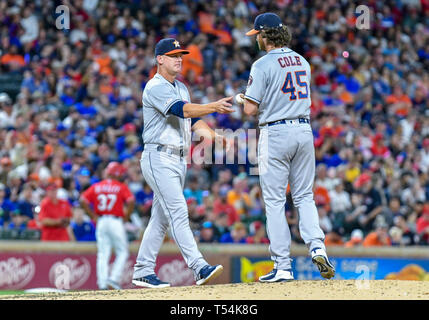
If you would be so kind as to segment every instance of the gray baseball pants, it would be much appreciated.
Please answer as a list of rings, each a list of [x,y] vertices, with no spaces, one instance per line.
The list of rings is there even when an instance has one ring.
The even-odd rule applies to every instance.
[[[189,268],[198,274],[202,267],[208,264],[200,252],[189,224],[189,220],[187,204],[183,194],[183,191],[187,165],[186,158],[156,150],[156,145],[145,145],[141,160],[141,167],[143,175],[145,179],[154,192],[154,196],[151,213],[151,217],[145,230],[139,250],[134,270],[133,278],[135,279],[155,273],[155,269],[156,259],[163,242],[166,233],[169,226],[174,240],[180,249],[182,255]]]
[[[267,228],[267,234],[270,240],[270,253],[276,269],[290,269],[292,260],[290,257],[291,235],[285,214],[286,192],[289,181],[293,204],[297,209],[299,217],[299,230],[302,238],[310,251],[314,248],[319,247],[325,250],[324,241],[324,234],[319,225],[319,218],[313,195],[313,186],[315,174],[315,155],[312,130],[310,124],[304,123],[300,124],[279,124],[271,126],[265,126],[261,128],[258,146],[258,166],[263,197],[266,206]]]

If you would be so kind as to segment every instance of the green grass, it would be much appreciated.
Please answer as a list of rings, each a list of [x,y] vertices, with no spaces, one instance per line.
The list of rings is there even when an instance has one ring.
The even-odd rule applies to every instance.
[[[22,294],[26,293],[22,290],[0,290],[0,296],[3,295],[10,295]]]

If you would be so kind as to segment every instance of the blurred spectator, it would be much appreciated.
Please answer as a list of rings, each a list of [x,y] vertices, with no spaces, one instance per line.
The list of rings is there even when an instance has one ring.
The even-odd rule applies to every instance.
[[[400,238],[398,235],[399,244],[407,246],[412,245],[416,245],[418,242],[418,238],[415,232],[410,227],[410,226],[402,215],[398,215],[394,217],[393,224],[394,227],[398,228],[401,233],[401,234]]]
[[[203,199],[204,201],[204,205],[207,209],[208,210],[212,210],[214,206],[214,201],[219,198],[220,183],[217,181],[216,181],[211,184],[210,189],[205,195]]]
[[[21,231],[25,230],[27,226],[28,217],[24,215],[23,216],[19,210],[20,209],[14,209],[10,214],[11,218],[9,219],[11,220],[7,227],[10,229],[15,229]]]
[[[240,217],[245,217],[247,213],[252,206],[251,199],[247,190],[248,185],[247,184],[247,177],[241,176],[236,176],[233,181],[233,189],[230,190],[227,195],[227,202],[232,205],[236,209],[237,213]]]
[[[388,204],[388,208],[386,208],[385,212],[385,216],[387,216],[389,221],[389,222],[393,222],[393,219],[398,216],[402,216],[405,214],[404,210],[401,206],[401,203],[399,198],[397,197],[393,197],[389,200]]]
[[[207,221],[203,223],[201,228],[200,231],[199,242],[202,243],[210,243],[217,242],[217,238],[215,232],[213,223],[211,221]]]
[[[6,156],[0,159],[0,183],[5,184],[7,184],[7,181],[9,173],[13,168],[11,159],[8,157]]]
[[[236,222],[232,227],[230,232],[226,233],[222,235],[219,241],[221,243],[238,243],[242,244],[246,243],[247,233],[246,226],[241,222]]]
[[[360,223],[364,232],[369,232],[367,231],[373,230],[374,222],[377,216],[381,213],[383,208],[381,195],[379,191],[375,189],[372,181],[372,177],[366,173],[362,173],[355,182],[355,187],[362,192],[363,196],[363,204],[366,206],[364,215],[361,215],[359,223]]]
[[[73,217],[70,223],[70,226],[74,234],[76,241],[96,241],[95,232],[95,228],[92,222],[88,216],[86,216],[84,210],[81,208],[77,207],[73,209]]]
[[[23,216],[27,217],[27,221],[33,219],[33,213],[35,205],[34,205],[32,197],[33,195],[33,189],[31,185],[29,184],[25,184],[22,189],[22,190],[19,195],[18,199],[17,204],[19,210]]]
[[[185,77],[189,77],[192,71],[193,75],[197,80],[201,76],[204,69],[204,62],[202,53],[202,49],[206,47],[207,41],[206,37],[203,33],[194,38],[190,45],[185,48],[190,52],[183,57],[183,64],[182,73]]]
[[[8,94],[4,92],[3,92],[1,93],[0,94],[0,128],[13,128],[15,125],[16,112],[14,112],[13,107],[12,101]]]
[[[20,22],[24,32],[20,37],[20,42],[25,45],[25,44],[30,43],[37,39],[37,38],[39,34],[39,23],[37,18],[34,14],[31,7],[26,7],[23,11],[23,18]]]
[[[388,233],[391,240],[391,245],[394,246],[402,246],[403,244],[402,239],[403,233],[401,229],[398,227],[394,226],[390,228]]]
[[[24,67],[25,66],[25,62],[24,58],[18,51],[18,47],[15,45],[11,45],[8,52],[1,57],[0,62],[8,71],[17,71]]]
[[[27,224],[27,229],[30,230],[36,230],[40,232],[41,234],[42,225],[39,219],[40,206],[36,206],[34,212],[33,219],[30,219]]]
[[[324,186],[318,185],[315,181],[313,192],[314,190],[314,198],[316,205],[316,206],[323,207],[326,212],[330,212],[330,203],[331,201],[329,195],[329,191]]]
[[[188,212],[191,228],[194,230],[198,230],[205,219],[206,218],[205,213],[204,207],[202,206],[198,206],[198,204],[195,198],[191,197],[186,200],[188,208]]]
[[[10,219],[10,215],[11,213],[15,208],[15,204],[8,199],[6,197],[6,187],[4,184],[0,183],[0,226],[5,226],[5,224],[9,223]]]
[[[224,234],[229,233],[230,229],[228,214],[224,212],[220,212],[215,218],[214,223],[214,231],[217,239],[220,239]]]
[[[380,215],[375,224],[375,231],[370,232],[364,239],[363,244],[364,247],[379,246],[389,246],[392,244],[388,231],[388,226],[384,220],[385,219],[381,216]]]
[[[68,202],[57,198],[57,186],[54,184],[49,184],[46,188],[46,195],[40,205],[40,212],[38,217],[42,226],[41,231],[42,231],[41,238],[42,241],[71,241],[69,226],[72,215],[71,208]]]
[[[350,210],[351,206],[350,195],[344,190],[344,186],[343,182],[339,181],[337,181],[334,185],[334,189],[329,192],[329,195],[331,212],[335,215],[335,214],[344,213]]]
[[[199,182],[197,177],[196,176],[192,176],[191,178],[190,176],[188,183],[188,187],[184,189],[184,193],[185,199],[194,198],[196,201],[198,206],[199,205],[203,204],[203,192],[204,191],[199,188]]]
[[[320,205],[317,205],[317,209],[319,217],[319,224],[321,228],[325,234],[331,232],[333,228],[333,225],[331,219],[328,214],[324,206]]]
[[[362,244],[364,237],[363,233],[360,229],[356,229],[352,231],[351,235],[350,240],[345,243],[344,246],[347,248],[354,247],[362,245]]]
[[[317,167],[316,172],[315,183],[316,185],[324,188],[329,192],[334,189],[334,188],[337,183],[337,179],[333,178],[332,176],[332,172],[335,172],[335,170],[328,170],[326,164],[321,163]],[[329,171],[331,174],[328,174]]]
[[[342,246],[344,245],[343,236],[343,232],[342,228],[333,228],[331,231],[326,233],[325,236],[325,245],[328,246]]]
[[[261,187],[257,184],[252,187],[249,193],[252,205],[248,212],[249,218],[255,218],[263,216],[263,215],[265,211],[265,206],[262,195]]]
[[[429,244],[429,205],[426,204],[424,207],[423,212],[419,218],[417,219],[416,226],[416,231],[420,238],[420,243],[425,245]]]
[[[143,184],[143,189],[138,191],[136,194],[136,207],[142,217],[149,217],[152,206],[153,198],[153,192],[147,183],[146,180]]]
[[[397,115],[398,116],[403,116],[401,117],[407,116],[411,109],[412,103],[411,104],[411,99],[405,94],[404,93],[400,85],[399,84],[394,87],[393,92],[392,94],[386,97],[386,102],[388,105],[388,113]]]
[[[249,235],[246,239],[246,243],[253,244],[269,244],[269,240],[267,237],[264,224],[260,221],[253,221],[249,226]]]
[[[213,212],[215,215],[219,215],[220,213],[224,213],[227,215],[228,219],[228,226],[231,226],[236,222],[240,220],[240,218],[234,206],[227,202],[228,189],[229,188],[224,186],[220,188],[219,193],[219,198],[215,199],[213,203]]]

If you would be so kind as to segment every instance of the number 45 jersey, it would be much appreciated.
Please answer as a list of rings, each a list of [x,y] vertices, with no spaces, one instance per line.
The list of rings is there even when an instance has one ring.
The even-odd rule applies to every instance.
[[[246,98],[259,104],[259,125],[262,126],[270,122],[286,119],[309,118],[311,101],[310,94],[311,68],[306,59],[291,49],[285,47],[272,50],[253,63],[250,74],[245,95]]]
[[[124,217],[124,212],[123,208],[125,202],[134,198],[134,196],[128,187],[124,184],[116,180],[112,179],[105,179],[93,185],[85,191],[82,195],[88,202],[92,204],[94,212],[98,215],[112,215],[120,217]]]

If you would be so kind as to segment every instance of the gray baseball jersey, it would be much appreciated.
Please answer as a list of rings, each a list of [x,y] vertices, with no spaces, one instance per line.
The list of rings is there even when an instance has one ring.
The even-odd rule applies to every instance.
[[[178,101],[190,102],[190,96],[187,87],[181,82],[175,79],[174,85],[157,73],[147,84],[144,90],[142,99],[143,109],[143,118],[144,122],[143,141],[146,144],[156,144],[167,145],[174,148],[183,148],[185,151],[189,149],[191,141],[191,119],[187,118],[183,119],[167,113],[171,106]]]
[[[311,101],[310,92],[311,69],[309,64],[306,59],[294,51],[286,47],[272,50],[262,57],[253,63],[246,92],[245,97],[259,104],[259,125],[284,119],[309,118]]]
[[[141,167],[144,178],[154,192],[153,202],[151,212],[151,217],[144,233],[134,268],[133,278],[137,279],[155,273],[156,258],[164,240],[168,227],[170,227],[172,236],[179,248],[189,268],[193,270],[196,278],[201,269],[208,264],[198,249],[193,233],[190,227],[187,204],[183,194],[187,165],[186,158],[173,153],[169,153],[159,149],[159,145],[169,146],[171,148],[183,148],[186,152],[190,146],[191,138],[191,119],[183,119],[173,115],[167,114],[170,107],[178,101],[190,101],[189,93],[185,85],[179,81],[175,80],[174,85],[157,73],[147,84],[143,93],[143,115],[144,119],[143,140],[145,144],[141,159]]]
[[[258,165],[262,192],[266,208],[267,224],[267,233],[270,240],[270,250],[275,269],[287,270],[291,268],[290,248],[291,242],[291,234],[285,216],[286,190],[289,183],[294,206],[298,210],[300,235],[310,250],[317,248],[325,249],[324,242],[324,235],[319,225],[318,213],[313,198],[313,186],[315,170],[315,159],[312,130],[309,122],[294,120],[298,118],[309,119],[311,102],[310,89],[311,69],[307,61],[299,54],[288,48],[279,48],[271,51],[255,62],[252,66],[245,97],[259,104],[259,124],[261,128],[258,146]],[[278,122],[287,118],[291,121]]]

